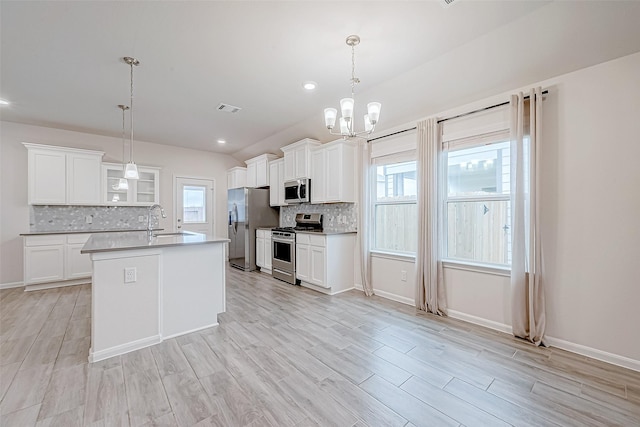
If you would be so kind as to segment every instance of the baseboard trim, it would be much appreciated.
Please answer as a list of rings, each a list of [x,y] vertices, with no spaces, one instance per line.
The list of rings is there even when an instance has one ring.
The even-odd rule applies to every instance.
[[[304,281],[300,281],[300,286],[317,291],[318,292],[328,295],[335,295],[355,289],[353,288],[355,287],[348,288],[333,292],[332,293],[331,288],[327,288],[321,287]]]
[[[24,286],[24,283],[22,282],[8,282],[10,283],[6,283],[0,284],[0,289],[7,289],[16,288]]]
[[[89,358],[89,362],[92,363],[96,362],[144,348],[157,344],[162,342],[162,337],[159,335],[149,337],[131,342],[95,352],[94,353],[93,348],[90,349]]]
[[[460,320],[464,321],[491,329],[510,334],[512,334],[512,327],[509,325],[475,316],[465,313],[449,309],[447,309],[447,313],[449,317]]]
[[[25,285],[25,292],[56,288],[62,287],[79,285],[84,284],[90,284],[93,278],[89,277],[88,278],[74,279],[65,281],[53,282],[38,284]]]
[[[554,347],[602,361],[636,371],[640,372],[640,361],[604,351],[552,337],[546,336],[544,339],[545,344]]]
[[[388,292],[383,291],[374,289],[374,294],[383,298],[411,306],[415,306],[415,300],[410,298],[405,297]],[[365,292],[361,284],[356,284],[353,289],[359,290]]]
[[[161,340],[165,340],[184,335],[192,333],[197,332],[213,327],[217,326],[220,324],[217,322],[211,324],[197,328],[182,332],[170,335],[163,335]]]

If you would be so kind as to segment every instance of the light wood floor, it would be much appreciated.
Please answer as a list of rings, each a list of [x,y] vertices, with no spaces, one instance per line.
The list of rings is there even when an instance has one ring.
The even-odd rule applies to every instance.
[[[140,425],[221,426],[438,426],[545,425],[576,426],[603,425],[640,426],[640,374],[559,350],[535,348],[506,335],[454,320],[418,313],[413,308],[354,291],[332,297],[274,280],[268,275],[228,270],[227,313],[220,316],[220,326],[167,341],[159,345],[94,364],[86,364],[90,342],[90,287],[84,286],[25,293],[18,289],[0,291],[1,317],[0,426],[136,426]]]

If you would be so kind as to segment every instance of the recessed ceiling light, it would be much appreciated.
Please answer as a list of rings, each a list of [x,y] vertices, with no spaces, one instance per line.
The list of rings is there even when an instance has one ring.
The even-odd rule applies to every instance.
[[[317,88],[317,83],[312,81],[307,81],[303,83],[303,88],[308,91],[311,91]]]
[[[219,139],[218,138],[217,143],[221,144],[225,144],[226,142],[227,141],[223,139]]]
[[[3,99],[0,99],[0,105],[9,105],[9,102]]]

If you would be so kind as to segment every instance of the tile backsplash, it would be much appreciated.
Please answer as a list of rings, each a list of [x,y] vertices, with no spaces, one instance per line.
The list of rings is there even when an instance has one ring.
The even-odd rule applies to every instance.
[[[280,227],[286,227],[295,226],[295,215],[298,213],[319,213],[323,214],[323,226],[324,230],[332,232],[346,232],[357,231],[357,205],[352,203],[318,204],[312,204],[304,203],[287,206],[280,207]]]
[[[121,230],[146,229],[148,208],[143,206],[138,207],[122,206],[46,206],[38,205],[30,207],[30,232],[86,231],[103,230]],[[156,219],[153,223],[154,228],[159,227]],[[138,221],[140,216],[145,217],[143,222]],[[91,217],[91,224],[87,223],[87,217]]]

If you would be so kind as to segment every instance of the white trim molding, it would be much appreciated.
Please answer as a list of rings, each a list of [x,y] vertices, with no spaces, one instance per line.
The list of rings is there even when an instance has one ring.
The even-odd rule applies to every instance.
[[[93,352],[93,348],[90,349],[89,358],[89,362],[91,363],[127,353],[154,345],[162,342],[162,337],[159,335],[155,335],[113,347],[96,352]]]
[[[415,306],[415,300],[413,299],[398,295],[392,293],[374,289],[374,295],[380,296],[380,297],[404,304],[411,306]],[[356,284],[353,289],[355,289],[364,292],[364,290],[361,284]]]
[[[22,287],[24,286],[24,284],[21,280],[20,282],[12,282],[0,284],[0,289],[8,289]]]
[[[448,309],[447,313],[449,317],[495,330],[507,333],[512,335],[512,327],[509,325],[475,316],[454,310]]]
[[[636,360],[590,347],[585,346],[549,336],[545,336],[543,340],[547,345],[585,356],[632,370],[640,372],[640,360]]]

